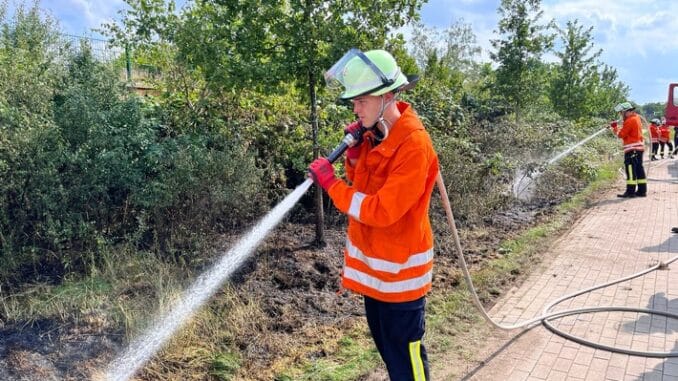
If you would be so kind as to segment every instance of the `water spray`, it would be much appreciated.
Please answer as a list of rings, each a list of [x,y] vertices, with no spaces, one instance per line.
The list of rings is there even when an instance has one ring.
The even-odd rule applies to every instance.
[[[173,335],[199,309],[244,262],[274,227],[278,225],[289,210],[294,206],[313,183],[312,179],[308,178],[278,204],[265,216],[244,236],[208,270],[200,275],[175,303],[171,309],[163,316],[159,318],[149,327],[145,333],[130,343],[126,350],[113,361],[109,365],[103,378],[107,381],[127,381],[154,355],[158,352]],[[326,157],[332,163],[342,156],[345,151],[359,141],[365,130],[363,126],[353,134],[346,134],[341,143]],[[102,379],[101,375],[95,379]]]
[[[533,180],[541,174],[545,168],[557,162],[572,152],[579,147],[596,137],[608,129],[608,127],[604,127],[573,145],[564,151],[550,159],[544,164],[540,166],[533,172],[525,172],[517,183],[514,184],[514,192],[516,197],[520,197],[524,191],[529,188]],[[526,180],[524,186],[520,187],[520,186]],[[532,173],[536,173],[533,177]],[[529,176],[529,179],[525,179]]]

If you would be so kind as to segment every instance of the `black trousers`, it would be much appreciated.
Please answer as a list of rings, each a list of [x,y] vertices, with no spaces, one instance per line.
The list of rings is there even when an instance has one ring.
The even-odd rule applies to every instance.
[[[642,161],[643,161],[643,151],[632,151],[624,153],[624,164],[627,178],[626,187],[626,193],[631,193],[646,194],[647,190],[647,180]]]
[[[376,300],[365,296],[364,301],[367,320],[370,331],[377,348],[386,366],[391,381],[424,381],[429,380],[429,369],[426,349],[421,341],[425,331],[425,297],[414,301],[398,303],[389,303]]]
[[[665,142],[661,142],[659,143],[661,146],[661,152],[660,156],[663,158],[665,154],[669,155],[672,154],[673,148],[673,142],[669,141]]]

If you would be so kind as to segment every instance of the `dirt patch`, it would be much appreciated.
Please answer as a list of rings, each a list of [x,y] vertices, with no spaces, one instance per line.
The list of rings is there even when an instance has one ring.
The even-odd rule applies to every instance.
[[[118,332],[109,325],[104,315],[93,312],[84,316],[82,320],[62,322],[55,319],[45,319],[29,323],[8,325],[0,329],[0,379],[7,381],[88,380],[93,371],[103,366],[109,355],[121,348],[122,332]]]

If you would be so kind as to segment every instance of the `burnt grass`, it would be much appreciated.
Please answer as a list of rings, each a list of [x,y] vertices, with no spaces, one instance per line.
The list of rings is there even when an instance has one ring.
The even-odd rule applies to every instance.
[[[276,228],[256,252],[229,280],[237,295],[244,295],[243,300],[257,300],[264,313],[264,321],[254,325],[260,332],[248,332],[248,325],[235,335],[233,345],[239,350],[240,368],[234,379],[246,378],[264,380],[274,380],[273,365],[283,363],[293,363],[301,356],[310,361],[328,355],[322,343],[329,336],[340,336],[363,320],[362,298],[340,289],[340,274],[345,233],[343,224],[339,223],[325,229],[326,246],[319,248],[312,245],[316,228],[310,224],[284,223]],[[106,316],[93,313],[78,321],[63,321],[56,319],[45,319],[27,322],[0,323],[0,381],[88,380],[124,348],[124,333],[121,327],[112,326]],[[517,204],[509,209],[484,218],[476,224],[458,227],[467,260],[472,267],[502,255],[498,250],[501,242],[548,217],[555,203],[538,202],[530,204]],[[444,292],[456,287],[463,280],[460,276],[451,240],[438,238],[449,235],[447,227],[436,228],[436,262],[434,266],[433,292]],[[166,379],[155,372],[141,371],[139,379]],[[302,354],[290,348],[315,348]],[[438,214],[432,218],[436,224],[445,224]],[[162,359],[156,359],[152,367],[161,367]],[[166,364],[165,373],[172,374],[171,364]],[[261,341],[262,336],[276,338]]]

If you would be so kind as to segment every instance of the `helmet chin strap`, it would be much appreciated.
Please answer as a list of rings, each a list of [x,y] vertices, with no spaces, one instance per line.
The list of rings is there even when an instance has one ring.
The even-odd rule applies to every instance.
[[[388,137],[391,125],[391,123],[387,121],[384,117],[384,112],[386,108],[396,101],[397,94],[387,103],[384,102],[384,95],[381,96],[381,108],[375,126],[381,125],[383,132],[383,137],[377,137],[378,140],[382,141]]]

